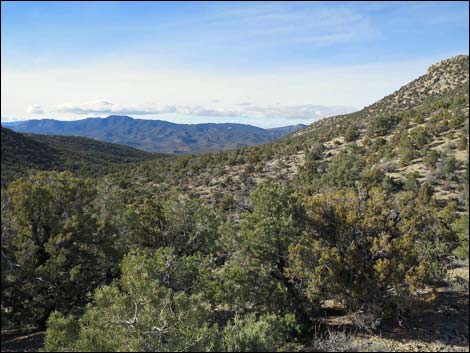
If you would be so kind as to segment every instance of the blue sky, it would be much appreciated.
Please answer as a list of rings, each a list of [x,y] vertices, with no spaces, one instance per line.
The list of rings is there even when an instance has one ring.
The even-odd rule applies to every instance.
[[[424,73],[430,64],[456,54],[468,54],[469,31],[468,2],[183,2],[1,2],[1,19],[2,121],[49,117],[67,120],[118,113],[125,113],[138,118],[155,118],[189,123],[234,121],[262,126],[278,126],[294,123],[308,123],[320,117],[358,109],[392,92],[410,80]]]

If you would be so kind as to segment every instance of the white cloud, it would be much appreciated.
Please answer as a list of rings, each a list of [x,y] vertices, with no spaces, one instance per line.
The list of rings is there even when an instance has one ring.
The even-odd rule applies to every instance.
[[[174,112],[171,106],[162,107],[154,106],[123,106],[118,104],[114,104],[108,101],[99,99],[79,104],[67,103],[54,106],[49,109],[49,112],[53,113],[72,114],[84,115],[97,114],[133,115],[144,115],[168,113]]]
[[[29,104],[27,107],[26,112],[29,114],[43,114],[44,112],[43,108],[39,105],[35,104]]]
[[[310,122],[323,117],[341,114],[353,111],[357,109],[351,107],[337,106],[329,106],[309,104],[301,105],[257,105],[245,102],[233,105],[226,105],[217,100],[212,100],[210,105],[161,105],[157,104],[147,105],[123,106],[102,100],[95,100],[78,104],[62,104],[51,107],[46,111],[53,113],[87,115],[120,115],[143,116],[150,115],[154,116],[164,114],[175,114],[185,116],[208,117],[232,117],[249,118],[272,119],[284,119],[288,120],[292,119],[303,120]]]
[[[2,69],[1,115],[5,117],[15,116],[24,120],[42,117],[70,120],[79,119],[88,116],[104,116],[114,114],[136,116],[182,122],[181,117],[197,116],[202,119],[186,118],[185,122],[224,121],[221,117],[237,117],[239,123],[249,122],[265,126],[276,120],[278,126],[290,121],[309,123],[321,116],[327,116],[350,111],[350,107],[361,108],[393,92],[413,79],[425,73],[428,66],[438,59],[430,57],[426,60],[382,63],[341,67],[317,67],[311,66],[279,68],[278,72],[240,73],[192,71],[174,67],[157,68],[128,62],[123,64],[111,61],[105,66],[47,69],[35,69],[18,71]],[[204,121],[201,117],[213,117]],[[32,100],[40,104],[31,104]]]

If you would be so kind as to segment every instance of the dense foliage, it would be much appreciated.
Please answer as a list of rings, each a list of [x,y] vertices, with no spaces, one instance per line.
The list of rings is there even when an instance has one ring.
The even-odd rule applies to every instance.
[[[98,176],[105,175],[123,164],[140,162],[165,157],[165,155],[149,153],[125,146],[108,143],[85,138],[70,136],[50,136],[30,134],[26,135],[15,132],[1,126],[1,162],[2,166],[1,179],[2,187],[19,177],[27,175],[36,170],[52,170],[61,171],[68,170],[83,176]]]

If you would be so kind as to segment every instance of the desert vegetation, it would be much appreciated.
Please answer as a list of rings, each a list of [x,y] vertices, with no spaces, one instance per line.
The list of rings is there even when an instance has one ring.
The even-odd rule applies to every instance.
[[[133,156],[128,164],[115,164],[100,173],[42,162],[40,168],[21,157],[7,174],[3,174],[4,152],[9,148],[2,137],[2,329],[18,327],[45,330],[45,351],[173,351],[388,350],[386,343],[364,345],[368,334],[405,327],[413,327],[429,306],[444,308],[443,296],[466,293],[468,305],[468,275],[455,275],[456,265],[468,262],[468,57],[460,55],[431,67],[427,74],[380,101],[354,114],[328,118],[270,144],[215,153],[174,157]],[[435,339],[463,350],[468,346],[468,310],[463,319],[450,310],[447,336]],[[359,335],[351,336],[351,332],[324,330],[335,309]],[[66,156],[77,156],[72,147]],[[152,159],[137,163],[133,158]]]

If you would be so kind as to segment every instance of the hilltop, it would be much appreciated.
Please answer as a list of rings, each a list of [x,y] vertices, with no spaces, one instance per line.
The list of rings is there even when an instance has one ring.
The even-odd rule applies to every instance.
[[[103,175],[110,172],[111,168],[121,164],[134,163],[164,157],[163,155],[149,153],[125,146],[92,140],[87,138],[67,136],[50,136],[34,134],[22,134],[1,126],[1,144],[2,186],[7,182],[36,170],[55,170],[60,171],[69,170],[82,175],[94,176]]]

